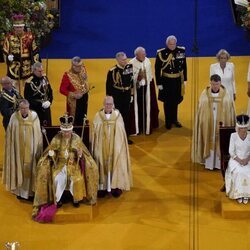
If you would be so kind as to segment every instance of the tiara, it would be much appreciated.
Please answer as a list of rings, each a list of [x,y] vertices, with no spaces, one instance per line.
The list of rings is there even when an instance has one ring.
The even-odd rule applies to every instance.
[[[236,123],[239,128],[241,128],[248,127],[249,125],[249,116],[245,114],[241,114],[243,115],[238,115],[236,118]]]

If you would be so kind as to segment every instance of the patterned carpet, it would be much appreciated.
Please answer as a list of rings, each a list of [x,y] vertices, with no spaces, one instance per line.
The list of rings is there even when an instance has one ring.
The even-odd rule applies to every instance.
[[[148,250],[182,250],[186,249],[215,250],[248,250],[250,242],[250,227],[249,220],[231,219],[222,219],[220,208],[222,177],[219,171],[207,171],[201,166],[197,166],[197,200],[192,199],[192,172],[193,166],[190,162],[190,151],[194,99],[208,83],[209,65],[214,62],[214,58],[200,58],[196,59],[188,58],[188,84],[184,101],[180,106],[179,118],[184,127],[180,129],[175,128],[170,131],[166,131],[163,125],[163,115],[161,102],[159,103],[160,111],[160,127],[149,136],[138,136],[132,138],[135,143],[130,146],[134,183],[134,187],[131,192],[124,193],[119,199],[107,198],[98,201],[98,213],[91,222],[39,224],[31,220],[32,205],[27,202],[21,202],[8,192],[0,184],[0,249],[4,249],[4,243],[8,241],[19,241],[21,245],[20,249],[30,250],[49,249],[93,249],[135,250],[139,249]],[[95,113],[102,105],[107,70],[116,62],[108,60],[85,60],[90,83],[95,86],[90,96],[88,117],[91,122]],[[69,68],[70,60],[49,60],[48,76],[53,86],[55,99],[52,106],[53,120],[54,125],[58,124],[58,119],[65,107],[65,98],[59,94],[58,89],[63,72]],[[237,95],[236,108],[238,113],[246,110],[248,98],[246,94],[247,86],[246,77],[248,64],[250,57],[233,57],[231,61],[235,62],[236,72]],[[4,130],[1,126],[0,133],[0,164],[3,160]],[[0,68],[0,75],[4,75],[5,67],[1,63]],[[194,200],[198,206],[197,211],[193,206]]]

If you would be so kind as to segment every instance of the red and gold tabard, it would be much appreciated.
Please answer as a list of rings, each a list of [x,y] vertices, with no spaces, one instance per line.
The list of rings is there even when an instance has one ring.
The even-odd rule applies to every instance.
[[[13,33],[10,33],[6,35],[3,47],[4,54],[5,60],[7,64],[7,74],[10,78],[15,79],[27,79],[31,74],[31,65],[39,61],[39,57],[38,48],[36,44],[35,39],[32,33],[28,32],[24,32],[22,36],[18,36]],[[9,55],[13,55],[13,61],[10,61],[8,58]]]
[[[83,65],[82,71],[79,73],[75,73],[71,70],[68,70],[70,71],[64,73],[61,84],[60,88],[60,92],[64,95],[67,96],[67,111],[70,115],[75,116],[76,108],[76,100],[72,95],[72,93],[79,93],[83,94],[83,96],[88,93],[89,89],[89,85],[86,78],[83,77],[83,74],[86,74],[86,70],[84,66]]]

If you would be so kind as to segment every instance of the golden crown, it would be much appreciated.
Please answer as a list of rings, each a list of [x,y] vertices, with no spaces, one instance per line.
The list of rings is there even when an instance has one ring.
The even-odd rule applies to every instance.
[[[64,131],[69,131],[73,129],[74,116],[73,118],[73,116],[69,116],[67,113],[61,117],[60,118],[60,129]]]

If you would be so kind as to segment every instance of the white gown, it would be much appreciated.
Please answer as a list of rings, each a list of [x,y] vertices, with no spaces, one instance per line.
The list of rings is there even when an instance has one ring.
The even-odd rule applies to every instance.
[[[246,159],[250,154],[250,132],[248,132],[247,137],[243,141],[239,136],[237,132],[231,134],[230,142],[229,151],[231,157],[228,164],[228,167],[225,174],[226,194],[231,199],[237,199],[242,197],[246,197],[250,198],[250,162],[248,162],[248,165],[244,166],[240,165],[236,160],[232,159],[237,156],[241,159]]]

